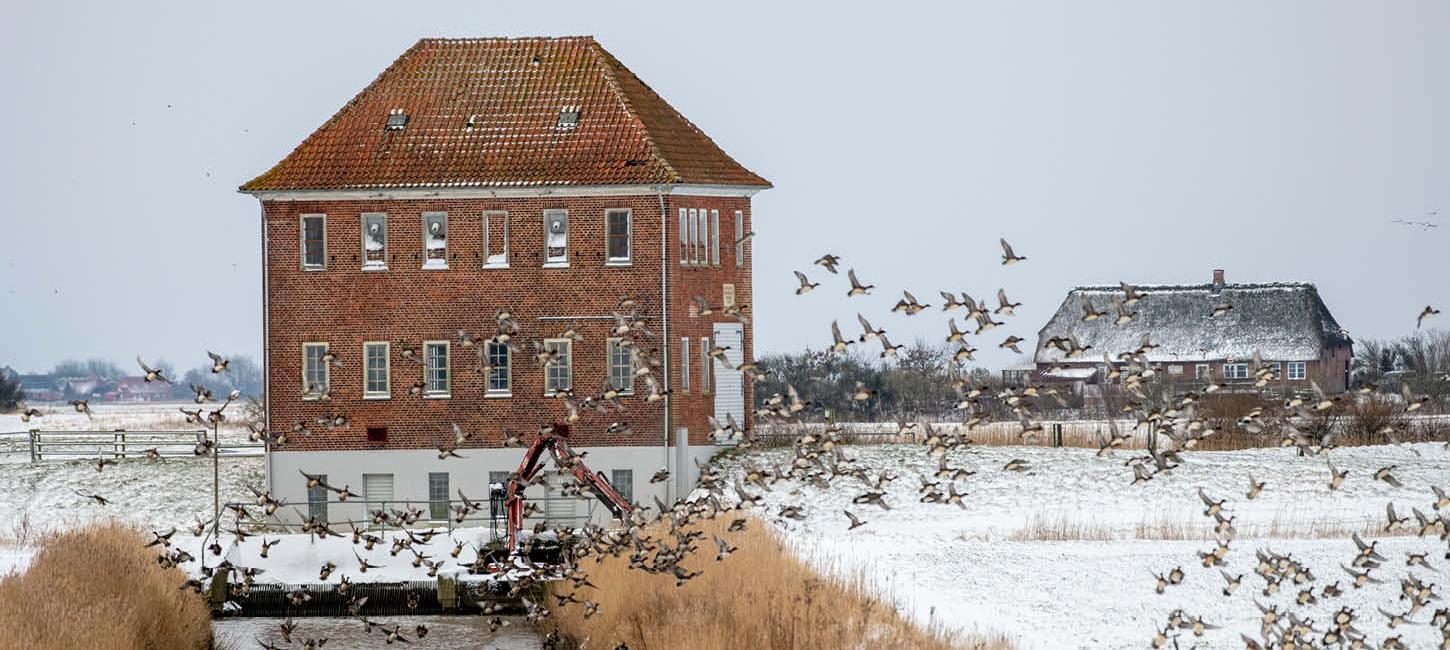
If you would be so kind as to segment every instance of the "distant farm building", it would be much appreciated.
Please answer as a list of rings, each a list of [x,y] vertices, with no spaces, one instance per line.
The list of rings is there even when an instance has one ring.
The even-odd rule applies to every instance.
[[[1139,300],[1134,305],[1123,305],[1126,294],[1121,286],[1089,286],[1072,289],[1048,323],[1040,330],[1032,367],[1003,371],[1007,383],[1064,382],[1089,397],[1108,375],[1108,364],[1119,364],[1119,354],[1139,349],[1146,334],[1153,347],[1144,354],[1165,381],[1226,384],[1230,387],[1253,387],[1256,380],[1253,368],[1255,353],[1274,373],[1263,389],[1308,390],[1312,381],[1328,392],[1342,392],[1348,387],[1353,342],[1330,312],[1313,284],[1283,282],[1255,284],[1228,284],[1221,270],[1216,270],[1211,283],[1195,285],[1138,285]],[[1075,346],[1060,343],[1067,336],[1076,337],[1077,354],[1070,354]]]
[[[146,382],[143,377],[124,377],[117,380],[113,389],[105,393],[104,397],[107,401],[134,402],[164,401],[172,398],[172,387],[162,382]]]

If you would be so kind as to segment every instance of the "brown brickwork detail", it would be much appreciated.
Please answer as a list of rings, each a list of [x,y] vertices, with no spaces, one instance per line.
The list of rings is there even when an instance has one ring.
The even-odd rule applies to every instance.
[[[450,438],[450,421],[475,433],[474,446],[498,446],[505,427],[518,434],[531,434],[540,423],[564,420],[564,403],[544,396],[543,371],[534,362],[530,341],[551,337],[571,324],[586,338],[573,349],[573,386],[578,397],[598,394],[606,378],[606,339],[613,320],[596,319],[610,314],[621,295],[635,295],[652,331],[660,335],[660,198],[655,194],[615,197],[553,197],[492,199],[263,202],[268,242],[268,386],[271,427],[280,431],[325,414],[344,413],[351,419],[349,427],[290,438],[286,450],[411,449],[437,447]],[[690,296],[703,295],[718,307],[723,283],[735,283],[737,303],[751,304],[749,242],[743,268],[735,267],[734,212],[742,209],[749,227],[749,198],[680,197],[667,195],[670,290],[669,340],[655,341],[656,346],[671,345],[671,371],[678,372],[678,338],[710,336],[712,322],[734,322],[725,315],[689,318]],[[626,412],[588,413],[571,429],[575,445],[659,445],[663,434],[663,403],[645,403],[643,382],[635,382],[639,396],[623,398]],[[484,377],[475,370],[476,355],[455,342],[458,329],[491,335],[497,310],[512,310],[520,326],[521,349],[512,359],[512,398],[485,397]],[[676,218],[678,206],[721,210],[719,268],[679,268]],[[400,341],[419,348],[424,340],[451,340],[451,397],[433,400],[409,394],[410,384],[422,378],[423,365],[401,357]],[[326,342],[345,365],[330,370],[331,400],[303,400],[301,346],[310,341]],[[390,400],[363,400],[363,342],[390,341]],[[674,426],[689,426],[692,444],[706,444],[713,397],[702,396],[695,381],[690,392],[673,396]],[[568,209],[570,268],[543,268],[544,209]],[[423,270],[422,212],[448,212],[448,270]],[[362,271],[361,213],[387,213],[387,271]],[[300,268],[299,217],[303,214],[326,214],[326,268],[316,272]],[[619,207],[631,210],[631,266],[605,265],[605,212]],[[483,269],[483,212],[508,211],[509,269]],[[367,442],[366,427],[387,426],[387,442]],[[626,435],[608,435],[604,430],[613,421],[627,422],[634,431]],[[746,358],[751,358],[751,326],[745,326]],[[748,415],[754,389],[747,380],[745,400]],[[698,374],[698,346],[694,343],[692,378]],[[539,320],[543,317],[582,317],[570,322]]]

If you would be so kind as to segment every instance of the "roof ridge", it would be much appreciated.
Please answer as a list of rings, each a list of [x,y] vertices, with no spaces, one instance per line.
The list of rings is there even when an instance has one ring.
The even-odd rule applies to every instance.
[[[1222,285],[1211,283],[1179,284],[1158,284],[1144,283],[1130,284],[1138,289],[1175,290],[1184,290],[1211,289],[1217,287],[1224,289],[1309,289],[1318,291],[1315,283],[1304,281],[1276,281],[1274,282],[1248,283],[1226,283]],[[1121,292],[1123,288],[1119,285],[1108,285],[1079,285],[1071,288],[1069,292],[1088,291],[1106,291]]]
[[[598,42],[591,38],[589,42],[589,50],[600,68],[610,88],[625,108],[625,112],[638,128],[653,157],[664,167],[668,175],[668,182],[677,182],[682,177],[660,150],[652,134],[629,97],[617,80],[613,66],[618,63]]]

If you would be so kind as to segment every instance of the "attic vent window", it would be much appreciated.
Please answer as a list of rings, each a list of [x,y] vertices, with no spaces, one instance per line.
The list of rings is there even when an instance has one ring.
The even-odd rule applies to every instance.
[[[409,122],[409,116],[401,111],[401,108],[389,113],[386,122],[385,130],[398,131],[403,130]]]
[[[575,106],[561,108],[558,119],[557,128],[566,130],[573,129],[578,125],[581,113],[580,107]]]

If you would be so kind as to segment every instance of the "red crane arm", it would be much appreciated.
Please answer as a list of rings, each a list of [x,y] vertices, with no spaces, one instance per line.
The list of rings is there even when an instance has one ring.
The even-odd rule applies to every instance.
[[[536,477],[542,466],[542,456],[545,451],[550,452],[559,467],[567,467],[582,486],[587,487],[594,496],[606,505],[616,519],[624,519],[632,509],[632,505],[619,494],[602,475],[592,472],[569,447],[564,434],[550,433],[542,435],[531,444],[515,473],[510,477],[505,500],[507,519],[507,540],[510,553],[517,552],[517,535],[523,524],[524,516],[524,491],[529,481]]]

